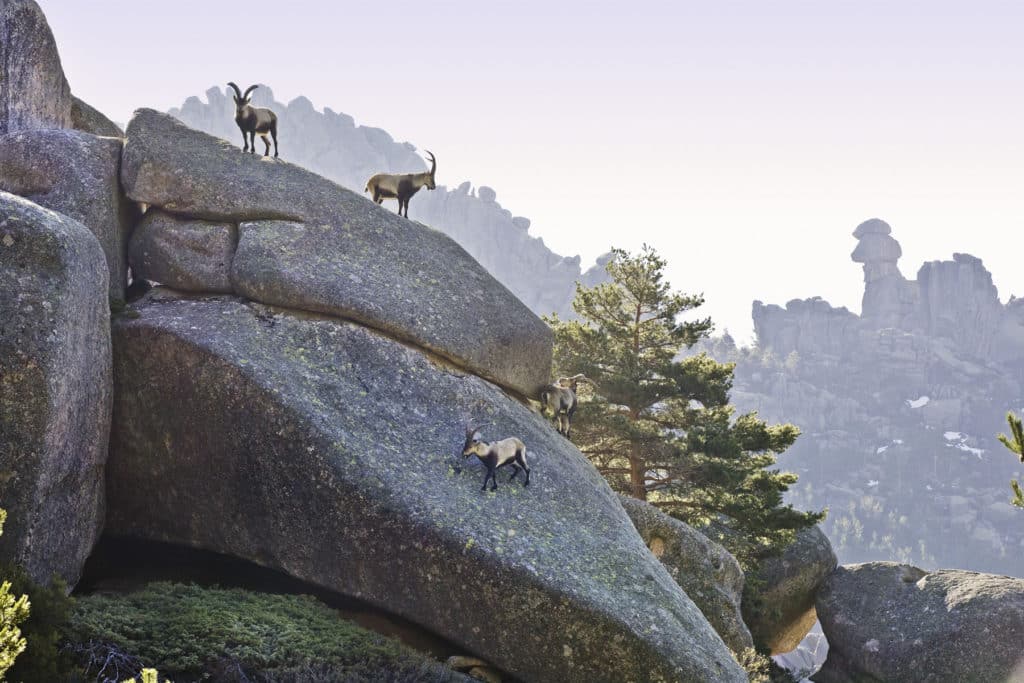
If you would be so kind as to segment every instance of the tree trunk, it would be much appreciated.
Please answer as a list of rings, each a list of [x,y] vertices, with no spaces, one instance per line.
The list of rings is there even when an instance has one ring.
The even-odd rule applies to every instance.
[[[630,495],[636,499],[647,501],[647,490],[645,484],[645,476],[644,459],[632,452],[629,458],[630,464],[631,490]],[[634,445],[633,450],[637,449]]]

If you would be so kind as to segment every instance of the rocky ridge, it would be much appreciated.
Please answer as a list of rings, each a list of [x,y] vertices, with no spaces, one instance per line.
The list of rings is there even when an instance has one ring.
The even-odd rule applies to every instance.
[[[544,245],[543,239],[529,235],[531,219],[514,215],[499,204],[495,189],[466,182],[454,187],[439,184],[435,191],[420,191],[410,204],[411,218],[440,230],[460,244],[489,272],[538,315],[556,313],[564,318],[574,316],[571,305],[577,280],[592,284],[606,280],[603,261],[583,272],[579,256],[561,257]],[[326,108],[318,112],[307,97],[299,97],[286,104],[276,101],[271,89],[263,85],[253,93],[253,104],[270,108],[279,114],[283,157],[361,194],[368,178],[375,173],[404,173],[425,171],[427,166],[412,144],[396,142],[385,130],[357,124],[351,116]],[[169,112],[189,126],[236,144],[240,135],[233,120],[234,105],[227,89],[214,87],[205,91],[206,101],[194,96]],[[443,154],[439,167],[444,178]]]
[[[26,199],[0,192],[0,277],[13,296],[3,299],[0,456],[0,492],[13,524],[3,538],[3,559],[21,562],[41,581],[57,570],[73,585],[99,533],[192,546],[247,560],[405,616],[523,680],[743,681],[745,676],[712,626],[646,546],[607,484],[579,452],[521,400],[549,379],[552,340],[548,327],[446,235],[392,213],[318,176],[286,163],[262,160],[150,110],[139,110],[122,137],[70,130],[71,125],[112,133],[104,117],[68,100],[75,117],[53,121],[42,112],[20,112],[19,129],[2,138],[3,183],[60,211],[78,211],[84,224]],[[495,436],[513,433],[527,441],[533,470],[530,488],[503,480],[497,492],[480,492],[481,467],[455,467],[463,427],[468,420],[491,420]],[[163,284],[110,316],[108,272],[123,288],[128,269]],[[16,2],[20,24],[7,32],[42,31],[30,44],[53,45],[41,10],[32,2]],[[121,219],[121,205],[147,208],[142,221]],[[65,146],[75,164],[53,164]],[[40,68],[60,68],[55,54]]]
[[[1016,298],[1003,305],[983,263],[972,255],[954,254],[952,260],[924,263],[913,280],[899,271],[900,247],[887,223],[875,218],[856,227],[853,260],[863,265],[865,287],[861,315],[816,298],[790,301],[784,306],[753,302],[756,349],[738,349],[730,339],[720,338],[706,347],[719,359],[737,362],[733,399],[742,410],[758,410],[763,419],[797,424],[803,435],[785,456],[785,466],[801,475],[789,501],[799,507],[832,511],[823,525],[843,563],[883,558],[927,566],[954,566],[1024,575],[1024,527],[1008,503],[1007,480],[1020,475],[1020,465],[994,438],[1006,429],[1005,413],[1024,408],[1024,307]],[[959,543],[947,542],[952,533]]]

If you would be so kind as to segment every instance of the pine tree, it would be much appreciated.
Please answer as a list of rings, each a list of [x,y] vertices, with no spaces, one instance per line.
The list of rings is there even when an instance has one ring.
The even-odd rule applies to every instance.
[[[1007,417],[1008,424],[1012,435],[1012,440],[1002,433],[998,435],[999,440],[1011,451],[1019,456],[1022,463],[1024,463],[1024,427],[1020,418],[1014,415],[1013,412],[1008,412]],[[1010,484],[1015,497],[1011,501],[1014,505],[1024,508],[1024,494],[1018,481],[1016,480],[1011,480]]]
[[[671,515],[698,526],[725,525],[724,541],[747,566],[791,543],[796,531],[821,521],[824,513],[804,513],[783,504],[783,494],[798,477],[772,469],[778,455],[792,444],[800,432],[792,425],[768,426],[754,414],[737,415],[728,402],[734,365],[717,363],[705,354],[680,357],[680,353],[708,335],[712,327],[710,319],[683,320],[703,303],[703,297],[674,293],[664,278],[665,261],[646,244],[638,255],[615,249],[607,268],[612,281],[589,289],[578,285],[574,305],[579,321],[548,320],[555,333],[555,363],[563,375],[583,373],[594,380],[599,388],[583,396],[573,424],[575,442],[617,490],[653,503]]]
[[[5,673],[13,665],[15,660],[26,648],[26,640],[22,637],[19,625],[28,617],[30,606],[26,595],[16,597],[11,594],[11,585],[10,581],[4,581],[0,586],[0,680],[4,680]],[[2,534],[3,524],[6,520],[6,511],[0,509],[0,534]]]

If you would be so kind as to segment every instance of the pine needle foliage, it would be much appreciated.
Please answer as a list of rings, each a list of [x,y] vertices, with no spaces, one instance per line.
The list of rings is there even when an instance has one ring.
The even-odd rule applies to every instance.
[[[0,680],[4,680],[5,674],[14,664],[19,655],[25,650],[27,643],[18,626],[28,618],[30,611],[30,604],[27,595],[16,596],[12,591],[12,582],[4,580],[0,585]],[[0,508],[0,534],[2,534],[3,525],[6,520],[6,511]]]
[[[783,503],[784,492],[797,481],[796,475],[775,469],[776,457],[794,443],[800,431],[792,425],[768,425],[753,413],[738,415],[729,401],[734,365],[718,363],[705,354],[680,355],[711,332],[712,320],[695,316],[704,296],[676,293],[665,279],[666,261],[647,245],[636,255],[616,248],[606,268],[611,281],[589,289],[578,284],[573,305],[579,320],[547,319],[555,334],[555,366],[561,375],[583,373],[596,382],[597,388],[583,393],[573,426],[573,440],[617,490],[656,505],[663,511],[698,527],[719,521],[734,531],[729,548],[749,568],[761,557],[776,553],[794,540],[796,531],[819,522],[825,514],[798,511]]]
[[[1008,437],[1004,434],[999,434],[998,438],[1008,449],[1019,457],[1022,463],[1024,463],[1024,425],[1022,425],[1022,420],[1011,411],[1007,415],[1007,420],[1010,430],[1012,438]],[[1014,496],[1010,501],[1015,505],[1024,509],[1024,493],[1018,480],[1011,480],[1010,484]]]

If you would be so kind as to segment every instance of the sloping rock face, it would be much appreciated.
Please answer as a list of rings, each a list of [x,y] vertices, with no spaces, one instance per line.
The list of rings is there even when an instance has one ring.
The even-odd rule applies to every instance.
[[[111,352],[105,259],[96,239],[82,224],[9,194],[0,191],[0,338],[0,503],[9,513],[4,535],[0,537],[0,558],[22,564],[36,581],[46,582],[56,571],[73,586],[102,526],[104,490],[103,465],[106,459],[111,407]]]
[[[786,653],[796,648],[811,629],[816,621],[815,598],[822,584],[837,566],[837,560],[828,539],[820,529],[816,526],[798,532],[796,539],[781,556],[765,560],[750,579],[756,606],[744,604],[743,616],[757,643],[770,648],[772,654]]]
[[[34,0],[0,0],[0,134],[23,130],[71,127],[72,98],[52,33],[42,11]]]
[[[688,525],[663,513],[654,506],[628,496],[620,495],[620,502],[652,554],[660,560],[673,578],[694,602],[733,652],[740,653],[753,646],[752,637],[742,617],[740,608],[744,583],[744,575],[737,560],[724,548]]]
[[[157,289],[137,304],[138,318],[121,318],[114,323],[116,419],[108,469],[108,529],[115,534],[186,544],[244,558],[373,603],[432,629],[525,681],[745,681],[745,676],[701,613],[644,546],[614,494],[593,467],[539,417],[489,383],[359,325],[247,303],[231,297],[175,298]],[[481,493],[482,468],[454,469],[467,420],[492,420],[485,437],[519,436],[526,443],[533,476],[526,488],[503,477],[496,493]]]
[[[34,202],[79,221],[91,230],[103,248],[109,268],[109,297],[114,300],[123,300],[127,277],[127,247],[131,230],[138,218],[138,208],[124,196],[120,186],[120,165],[123,142],[119,139],[98,136],[74,130],[36,130],[14,133],[0,137],[0,189],[25,197]]]
[[[347,190],[300,168],[247,155],[224,142],[190,129],[166,114],[141,109],[128,126],[121,178],[130,197],[185,217],[241,223],[231,276],[236,293],[264,303],[346,317],[423,347],[521,394],[534,396],[549,379],[552,343],[550,329],[446,235],[404,219]]]
[[[873,219],[857,227],[854,260],[863,265],[866,288],[861,316],[817,298],[791,301],[783,307],[755,302],[752,310],[757,339],[756,348],[738,350],[732,341],[721,337],[702,348],[718,360],[737,362],[732,398],[740,411],[755,410],[770,422],[792,422],[803,435],[783,457],[781,464],[801,477],[786,499],[800,509],[831,509],[823,527],[843,564],[883,559],[928,566],[952,566],[1024,577],[1024,526],[989,506],[1008,501],[1007,480],[1024,476],[1020,463],[995,438],[1006,429],[1006,411],[1021,411],[1024,394],[1024,299],[1001,303],[990,274],[979,259],[963,254],[922,265],[915,279],[904,278],[898,267],[900,249],[888,224]]]
[[[576,281],[602,282],[608,279],[602,263],[582,273],[579,256],[563,257],[547,248],[542,239],[529,235],[530,219],[515,215],[499,203],[494,189],[482,186],[474,190],[469,181],[456,186],[439,185],[434,192],[422,191],[411,201],[411,217],[442,231],[463,246],[481,265],[538,315],[556,312],[563,318],[574,317],[571,307]],[[316,111],[308,98],[300,97],[287,104],[275,101],[272,90],[264,86],[254,91],[254,105],[267,107],[278,113],[283,157],[360,193],[369,177],[377,172],[398,173],[426,171],[425,163],[412,144],[395,141],[385,130],[355,124],[353,117],[327,109]],[[233,121],[234,105],[224,88],[211,88],[206,93],[206,103],[193,96],[170,113],[191,127],[240,145],[238,130]],[[443,153],[439,168],[439,178],[445,178]],[[390,200],[385,206],[393,210]]]
[[[103,114],[87,103],[76,97],[73,97],[71,115],[72,119],[71,124],[74,129],[99,136],[124,138],[124,131]]]
[[[913,566],[882,562],[839,567],[825,584],[818,597],[817,610],[830,648],[824,667],[811,678],[818,683],[845,683],[863,681],[898,681],[902,683],[953,681],[968,683],[998,682],[1017,683],[1024,680],[1024,579],[954,570],[940,570],[928,573]]]
[[[157,209],[150,209],[132,234],[129,259],[133,274],[140,278],[161,283],[178,290],[217,293],[231,293],[233,289],[230,277],[233,258],[238,239],[238,228],[235,224],[182,219]]]

